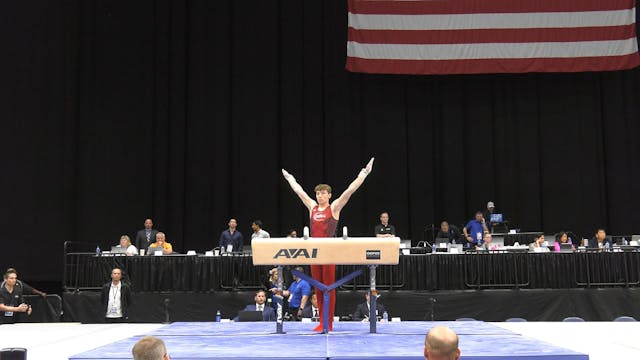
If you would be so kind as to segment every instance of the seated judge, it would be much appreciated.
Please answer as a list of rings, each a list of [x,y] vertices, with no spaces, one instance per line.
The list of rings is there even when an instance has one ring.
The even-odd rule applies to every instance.
[[[302,313],[302,317],[305,318],[311,318],[313,322],[314,321],[319,321],[319,311],[317,299],[317,294],[313,293],[310,298],[311,306],[307,306],[303,309]]]
[[[560,252],[561,248],[560,244],[570,244],[572,245],[572,249],[575,250],[575,248],[572,243],[572,241],[568,236],[567,232],[562,231],[556,235],[556,241],[554,245],[554,251],[556,252]]]
[[[611,238],[607,238],[605,230],[602,228],[598,228],[593,238],[591,238],[588,242],[588,247],[591,248],[608,249],[612,248]]]
[[[492,235],[489,233],[485,233],[484,236],[482,244],[477,245],[476,248],[477,251],[490,251],[497,250],[497,245],[493,244],[492,243]]]
[[[352,317],[354,321],[368,321],[370,312],[370,290],[365,293],[366,302],[358,305]],[[384,306],[380,302],[376,301],[376,316],[382,316],[385,311]]]
[[[549,251],[548,247],[544,246],[545,238],[546,237],[542,234],[538,236],[537,236],[531,244],[529,244],[529,251],[533,252],[540,251],[547,252]]]
[[[126,235],[122,235],[120,238],[119,245],[117,245],[117,247],[126,249],[126,255],[129,256],[138,255],[138,249],[133,245],[131,243],[130,237]]]
[[[395,237],[396,235],[395,227],[389,223],[389,215],[386,211],[380,214],[380,223],[374,228],[374,232],[376,237]]]
[[[276,314],[274,308],[266,304],[266,295],[265,291],[261,290],[256,292],[254,299],[255,303],[247,305],[242,311],[261,311],[262,315],[263,321],[276,321]],[[237,316],[233,321],[238,321],[239,317]]]
[[[453,225],[449,225],[448,221],[442,221],[440,227],[436,236],[436,238],[445,238],[449,239],[449,242],[455,241],[458,242],[461,234],[459,229],[455,226]]]
[[[166,241],[166,235],[162,232],[158,232],[156,235],[156,241],[149,246],[147,253],[149,255],[154,255],[156,251],[162,250],[163,255],[167,255],[173,252],[171,244]]]

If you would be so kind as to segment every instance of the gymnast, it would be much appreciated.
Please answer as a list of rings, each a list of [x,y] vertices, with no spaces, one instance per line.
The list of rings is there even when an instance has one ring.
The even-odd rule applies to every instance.
[[[334,236],[341,212],[353,194],[363,183],[372,170],[374,158],[371,158],[367,165],[360,172],[356,178],[348,187],[337,199],[330,203],[332,192],[331,186],[324,184],[319,184],[315,188],[316,201],[308,196],[293,176],[284,169],[282,169],[282,174],[293,190],[308,210],[310,215],[310,219],[311,237],[325,238]],[[311,265],[311,276],[315,279],[325,284],[331,284],[335,282],[335,265]],[[335,311],[335,305],[336,299],[335,290],[330,291],[329,318],[328,330],[332,330],[333,319]],[[320,290],[316,289],[321,322],[313,331],[322,331],[323,327],[322,319],[324,310],[323,303],[323,296]]]

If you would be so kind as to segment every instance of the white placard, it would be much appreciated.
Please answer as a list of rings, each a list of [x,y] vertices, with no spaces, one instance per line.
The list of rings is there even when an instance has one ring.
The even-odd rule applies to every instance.
[[[210,256],[214,256],[214,255],[213,251],[206,251],[205,254],[205,256],[212,257]]]
[[[161,250],[155,250],[154,252],[154,256],[161,256],[163,255],[163,251]]]

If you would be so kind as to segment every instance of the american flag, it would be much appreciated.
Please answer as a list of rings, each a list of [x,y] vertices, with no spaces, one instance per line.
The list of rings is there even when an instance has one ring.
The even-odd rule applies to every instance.
[[[635,24],[635,0],[424,0],[402,1],[376,0],[349,0],[347,56],[346,69],[353,72],[399,74],[451,74],[602,71],[629,69],[640,65]]]

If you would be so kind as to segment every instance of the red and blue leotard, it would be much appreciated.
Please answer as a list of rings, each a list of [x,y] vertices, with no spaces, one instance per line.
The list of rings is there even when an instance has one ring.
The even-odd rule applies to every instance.
[[[330,204],[323,210],[319,210],[317,205],[312,209],[310,219],[311,237],[334,237],[335,232],[338,222],[333,216]],[[335,265],[311,265],[311,274],[313,278],[327,285],[335,283]],[[336,297],[335,290],[330,291],[329,321],[328,328],[332,330],[332,326],[335,309]],[[323,319],[324,310],[323,305],[324,300],[322,292],[316,288],[316,294],[320,311],[320,319]]]

